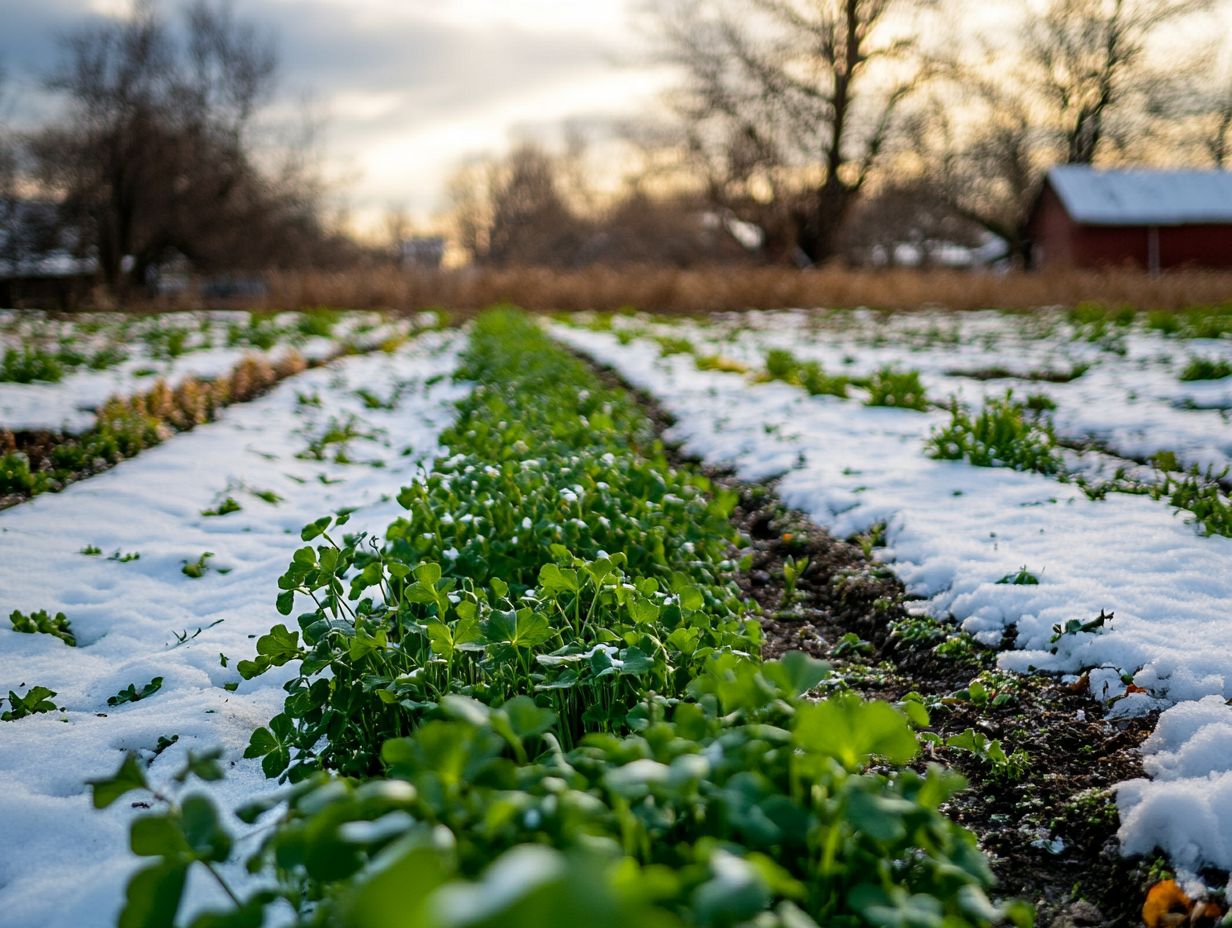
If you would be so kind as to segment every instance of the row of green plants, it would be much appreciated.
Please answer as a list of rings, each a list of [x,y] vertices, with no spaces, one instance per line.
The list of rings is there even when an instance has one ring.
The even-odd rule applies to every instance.
[[[869,406],[898,407],[923,411],[929,407],[929,402],[918,371],[882,367],[866,378],[828,373],[816,360],[802,361],[788,350],[775,348],[766,352],[763,371],[757,374],[762,380],[779,381],[803,388],[811,395],[830,395],[846,399],[850,387],[866,390],[865,404]],[[685,354],[692,356],[699,370],[746,374],[750,372],[749,367],[722,356],[702,353],[688,338],[672,335],[651,335],[631,327],[613,328],[610,317],[598,317],[587,325],[594,330],[615,332],[621,342],[626,345],[638,336],[648,337],[658,344],[662,355]]]
[[[66,374],[85,369],[97,371],[109,369],[129,359],[132,343],[141,342],[149,359],[163,362],[222,343],[230,347],[247,347],[268,350],[281,343],[294,345],[310,337],[330,338],[344,314],[340,310],[321,308],[297,313],[251,312],[243,322],[227,322],[223,333],[214,332],[225,324],[208,316],[149,316],[87,318],[73,323],[72,334],[66,334],[60,320],[22,320],[21,344],[8,346],[0,356],[0,383],[59,383]],[[370,320],[357,327],[353,335],[370,329],[376,324]],[[81,342],[93,339],[94,346],[83,350]]]
[[[918,372],[913,370],[897,370],[888,366],[879,369],[867,377],[854,377],[828,374],[818,361],[802,361],[787,349],[770,349],[765,356],[765,378],[801,387],[811,395],[831,395],[846,399],[849,385],[867,390],[865,405],[903,408],[921,411],[928,409],[930,404]]]
[[[127,356],[126,352],[118,346],[108,346],[87,354],[67,344],[49,348],[33,345],[11,346],[6,348],[0,358],[0,382],[27,384],[36,383],[59,383],[66,373],[76,369],[105,370],[122,362]]]
[[[1045,404],[1020,402],[1009,392],[1002,398],[988,399],[976,413],[954,400],[950,406],[950,421],[932,432],[925,448],[930,457],[941,460],[964,460],[977,466],[996,466],[1040,473],[1077,484],[1092,499],[1102,499],[1110,492],[1137,494],[1168,502],[1174,508],[1191,514],[1197,527],[1205,534],[1232,537],[1232,501],[1226,489],[1229,470],[1201,469],[1196,465],[1183,471],[1172,453],[1166,451],[1154,457],[1154,477],[1144,480],[1119,472],[1110,479],[1094,481],[1067,473],[1060,445]]]
[[[0,430],[0,496],[21,499],[62,488],[68,483],[118,463],[181,432],[213,420],[225,405],[253,400],[281,380],[304,371],[307,363],[294,351],[273,363],[251,356],[240,361],[228,375],[211,380],[188,379],[173,388],[161,380],[148,390],[129,397],[113,397],[98,410],[94,427],[79,435],[65,435],[30,449],[21,446],[16,435]]]
[[[475,383],[443,441],[450,450],[400,501],[406,511],[380,541],[348,532],[345,512],[311,523],[280,585],[277,608],[288,616],[307,603],[295,629],[277,625],[238,669],[248,678],[291,664],[284,711],[254,734],[247,753],[288,784],[277,796],[238,810],[260,838],[246,858],[252,889],[230,885],[223,866],[236,858],[236,840],[214,803],[187,783],[223,776],[216,756],[191,755],[170,790],[153,791],[135,757],[94,788],[99,807],[141,790],[154,808],[131,826],[133,852],[151,860],[129,883],[123,926],[173,925],[189,874],[196,868],[221,885],[231,905],[192,919],[193,928],[265,924],[372,926],[538,926],[582,919],[604,925],[980,927],[1032,921],[1028,908],[990,902],[991,876],[972,836],[939,811],[964,782],[934,765],[918,770],[919,740],[906,714],[888,704],[843,697],[808,699],[828,670],[802,653],[760,662],[760,628],[733,584],[737,538],[729,516],[736,499],[695,472],[671,467],[646,418],[625,392],[607,385],[520,314],[504,310],[479,318],[459,376]]]

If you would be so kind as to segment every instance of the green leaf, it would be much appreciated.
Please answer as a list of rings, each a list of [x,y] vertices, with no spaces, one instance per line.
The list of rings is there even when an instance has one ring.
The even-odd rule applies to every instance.
[[[134,754],[129,753],[116,772],[111,777],[86,781],[92,788],[92,803],[97,810],[107,808],[124,795],[134,790],[145,790],[149,789],[144,772]]]
[[[775,665],[782,671],[780,679],[788,686],[788,696],[799,697],[805,695],[829,675],[830,669],[828,664],[812,657],[805,652],[794,651],[783,654],[778,661],[767,664],[764,670],[769,677]]]
[[[303,528],[301,532],[301,539],[306,542],[315,539],[324,533],[328,529],[333,517],[326,516],[319,519]]]
[[[565,591],[576,592],[580,590],[577,571],[569,568],[562,568],[555,564],[549,563],[543,565],[540,570],[538,579],[539,585],[542,589],[553,592]]]
[[[232,844],[232,839],[223,827],[217,811],[212,802],[203,795],[195,794],[187,797],[182,804],[182,817],[184,838],[195,854],[201,859],[214,862],[221,862],[227,860]]]
[[[414,574],[419,582],[429,587],[433,586],[441,579],[442,573],[440,566],[435,563],[428,562],[417,565],[414,569]]]
[[[159,814],[138,817],[131,825],[129,838],[131,851],[137,856],[152,857],[171,857],[178,854],[187,853],[190,849],[177,820],[169,814]]]
[[[126,889],[126,901],[118,921],[118,928],[166,928],[174,924],[185,886],[188,863],[181,861],[172,860],[159,862],[139,871],[130,879]]]
[[[803,750],[833,757],[850,770],[858,770],[866,766],[871,755],[883,757],[891,763],[905,764],[915,757],[919,748],[916,738],[904,716],[888,704],[845,697],[837,697],[818,703],[803,705],[797,711],[793,729],[793,740]]]

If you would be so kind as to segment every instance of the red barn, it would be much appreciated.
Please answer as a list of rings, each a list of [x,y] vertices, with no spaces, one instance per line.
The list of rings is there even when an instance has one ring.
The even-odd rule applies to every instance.
[[[1100,170],[1087,166],[1065,165],[1050,170],[1028,221],[1033,266],[1041,269],[1134,266],[1153,272],[1184,266],[1232,268],[1232,171]]]

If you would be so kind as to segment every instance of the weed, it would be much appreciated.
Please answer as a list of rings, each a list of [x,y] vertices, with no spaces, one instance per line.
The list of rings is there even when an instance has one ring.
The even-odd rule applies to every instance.
[[[135,684],[130,684],[115,695],[107,699],[107,705],[111,707],[138,702],[152,695],[161,689],[164,677],[157,676],[138,690]]]
[[[849,380],[843,377],[830,375],[825,372],[819,362],[809,361],[801,365],[797,373],[800,385],[811,395],[830,395],[845,399],[848,395]]]
[[[208,561],[215,556],[213,552],[205,552],[194,561],[184,560],[182,564],[181,572],[186,576],[195,579],[202,578],[210,569]]]
[[[787,606],[795,599],[797,583],[809,568],[811,561],[806,558],[787,557],[784,561],[782,566],[784,585],[784,591],[782,599],[782,605]]]
[[[9,709],[0,715],[0,721],[11,722],[36,714],[55,711],[57,706],[50,700],[58,694],[44,686],[36,686],[28,688],[26,695],[20,695],[10,690],[8,694]]]
[[[1039,579],[1027,569],[1028,568],[1024,566],[1015,573],[1005,575],[996,582],[1000,585],[1039,585]]]
[[[1049,643],[1055,645],[1064,638],[1081,634],[1095,634],[1101,632],[1105,626],[1112,622],[1114,618],[1114,613],[1107,613],[1102,609],[1100,615],[1092,620],[1086,621],[1075,619],[1069,620],[1063,624],[1053,624],[1053,633]],[[1056,653],[1056,648],[1052,648],[1053,652]]]
[[[1007,755],[1000,741],[991,739],[969,727],[962,733],[948,737],[942,742],[945,747],[963,751],[973,756],[982,764],[991,780],[1006,783],[1018,782],[1025,777],[1030,767],[1030,757],[1024,750],[1016,750]]]
[[[63,378],[66,369],[58,356],[34,347],[13,348],[8,347],[0,359],[0,381],[27,384],[38,382],[59,383]]]
[[[72,632],[70,623],[64,613],[60,612],[53,617],[45,610],[40,610],[27,615],[15,609],[10,616],[11,625],[16,632],[31,634],[47,634],[59,639],[69,646],[76,646],[76,639]]]
[[[877,370],[867,382],[868,396],[865,404],[869,406],[894,407],[923,411],[928,408],[928,400],[918,371],[897,371],[888,367]]]
[[[242,510],[242,506],[232,496],[227,496],[219,503],[213,507],[202,510],[200,514],[204,517],[221,517]]]
[[[1010,393],[1005,398],[989,400],[975,417],[955,400],[950,401],[951,420],[946,426],[934,430],[926,445],[928,456],[942,460],[965,460],[974,465],[988,467],[1001,466],[1053,475],[1061,470],[1062,463],[1052,425],[1047,418],[1028,416],[1022,406],[1014,401]]]
[[[1183,382],[1218,380],[1232,376],[1232,361],[1221,358],[1192,357],[1182,371],[1179,378]]]

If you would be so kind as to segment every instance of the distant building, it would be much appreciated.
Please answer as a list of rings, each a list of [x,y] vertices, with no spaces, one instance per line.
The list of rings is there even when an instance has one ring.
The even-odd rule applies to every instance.
[[[74,305],[90,292],[96,276],[97,264],[92,258],[80,257],[73,246],[74,237],[58,227],[55,205],[48,202],[33,200],[8,201],[0,213],[0,308],[33,306],[62,309]]]
[[[413,268],[435,270],[440,268],[444,260],[446,248],[446,239],[441,236],[418,236],[401,241],[399,248],[399,255],[401,263],[404,267]]]
[[[1232,171],[1101,170],[1086,166],[1058,166],[1050,170],[1028,221],[1033,266],[1040,269],[1134,266],[1154,273],[1178,267],[1232,268]]]

